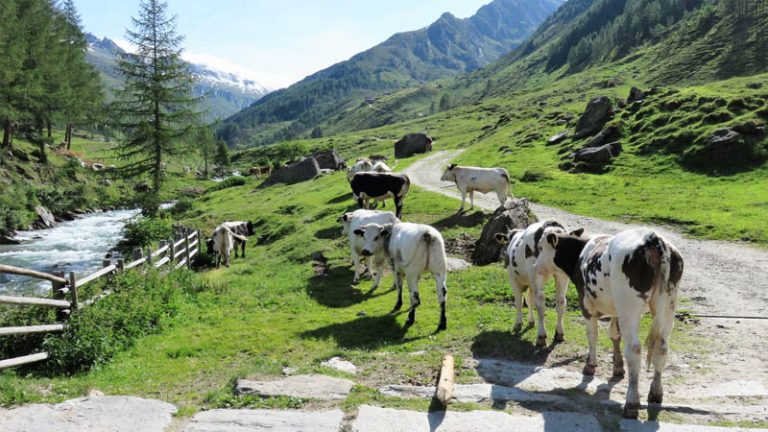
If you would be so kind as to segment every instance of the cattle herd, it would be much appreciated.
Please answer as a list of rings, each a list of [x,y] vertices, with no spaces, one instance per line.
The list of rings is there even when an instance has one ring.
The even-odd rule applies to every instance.
[[[584,375],[595,375],[597,364],[597,337],[598,319],[610,318],[609,335],[613,344],[613,377],[624,377],[624,358],[628,363],[629,381],[623,416],[636,419],[640,406],[638,386],[641,352],[639,324],[642,315],[649,310],[653,317],[650,331],[646,339],[648,368],[653,364],[654,374],[647,402],[661,404],[663,395],[661,378],[668,354],[668,342],[674,320],[679,285],[683,270],[683,260],[678,250],[651,229],[632,229],[613,235],[584,236],[584,229],[569,230],[557,221],[549,220],[496,235],[496,240],[502,245],[515,303],[516,314],[514,331],[522,329],[524,298],[528,307],[528,324],[537,326],[536,347],[546,346],[547,336],[544,324],[544,285],[554,279],[557,317],[553,342],[564,341],[563,320],[566,308],[566,294],[569,280],[575,285],[586,326],[589,345]],[[347,236],[355,272],[353,282],[358,283],[363,272],[361,260],[365,260],[375,288],[379,285],[386,263],[393,271],[397,292],[396,311],[402,307],[403,278],[410,292],[410,306],[406,326],[413,325],[420,300],[418,287],[419,277],[426,272],[433,274],[440,311],[438,331],[446,330],[447,260],[443,236],[432,226],[401,221],[404,201],[411,185],[407,174],[394,174],[384,162],[360,159],[347,172],[347,178],[360,209],[343,214],[339,219],[343,235]],[[468,193],[472,209],[474,205],[473,192],[496,193],[502,206],[506,201],[510,184],[508,172],[502,168],[461,167],[454,164],[447,167],[441,179],[455,183],[462,195],[461,213]],[[215,252],[217,268],[223,259],[228,267],[231,250],[241,244],[244,257],[246,236],[253,235],[253,225],[248,222],[228,222],[216,227],[208,249]],[[396,213],[369,209],[371,200],[381,201],[394,200]],[[620,349],[621,339],[625,341],[623,357]]]

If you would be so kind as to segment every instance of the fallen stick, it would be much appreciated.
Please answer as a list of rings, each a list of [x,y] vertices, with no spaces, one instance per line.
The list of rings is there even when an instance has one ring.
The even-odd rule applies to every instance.
[[[447,406],[453,396],[454,386],[454,359],[452,355],[445,355],[442,362],[442,365],[438,380],[435,397],[441,402],[443,406]]]

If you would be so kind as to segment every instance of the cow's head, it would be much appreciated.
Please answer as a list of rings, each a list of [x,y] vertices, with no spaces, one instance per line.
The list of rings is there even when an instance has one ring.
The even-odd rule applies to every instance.
[[[383,225],[375,224],[369,224],[355,230],[354,234],[364,239],[364,243],[362,253],[363,256],[371,256],[380,252],[384,249],[386,241],[391,235],[393,224],[387,224]]]
[[[444,181],[450,181],[455,182],[456,180],[454,169],[458,165],[454,164],[450,164],[446,169],[442,175],[441,180]]]
[[[246,225],[247,235],[248,236],[253,236],[255,233],[255,229],[254,225],[252,221],[247,221]]]
[[[349,230],[353,216],[353,212],[348,212],[339,217],[339,218],[336,220],[342,224],[342,235],[346,236],[349,234]]]
[[[563,267],[556,264],[556,256],[558,253],[558,244],[565,238],[580,238],[585,230],[582,228],[568,232],[560,227],[545,228],[544,233],[539,241],[538,246],[539,254],[534,265],[538,272],[546,269],[552,271]],[[578,256],[581,249],[575,255]]]
[[[210,255],[214,253],[214,239],[212,238],[207,238],[206,241],[207,253]]]

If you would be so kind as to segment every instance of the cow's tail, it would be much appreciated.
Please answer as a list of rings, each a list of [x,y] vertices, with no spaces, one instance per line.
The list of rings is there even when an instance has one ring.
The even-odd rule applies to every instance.
[[[247,241],[247,237],[241,235],[236,233],[232,230],[227,227],[224,228],[228,231],[229,231],[230,235],[237,240],[242,241],[240,242],[245,242]]]
[[[647,367],[651,366],[653,358],[658,354],[665,355],[667,348],[667,341],[663,339],[668,338],[674,323],[680,279],[682,275],[683,260],[677,251],[655,234],[651,234],[646,243],[646,255],[649,260],[649,264],[653,264],[654,259],[658,259],[658,266],[653,266],[657,272],[655,285],[657,289],[656,295],[651,297],[653,304],[649,305],[653,314],[653,321],[646,340],[647,355],[646,360]]]
[[[433,238],[431,234],[427,232],[423,234],[423,239],[425,243],[426,247],[426,256],[425,269],[428,270],[430,269],[431,253],[432,246],[433,242]]]

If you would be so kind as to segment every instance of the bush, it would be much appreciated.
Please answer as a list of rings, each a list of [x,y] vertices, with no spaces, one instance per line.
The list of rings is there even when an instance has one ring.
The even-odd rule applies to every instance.
[[[181,215],[193,209],[194,205],[194,200],[191,198],[186,196],[179,199],[169,210],[171,214],[176,216]]]
[[[118,243],[117,248],[127,256],[135,248],[139,248],[143,249],[152,246],[161,240],[165,240],[172,239],[173,233],[173,222],[170,218],[162,217],[149,218],[145,217],[140,218],[130,221],[123,227],[123,239]]]
[[[214,186],[209,189],[208,192],[211,192],[244,185],[246,183],[246,179],[241,176],[233,176],[226,179]]]

